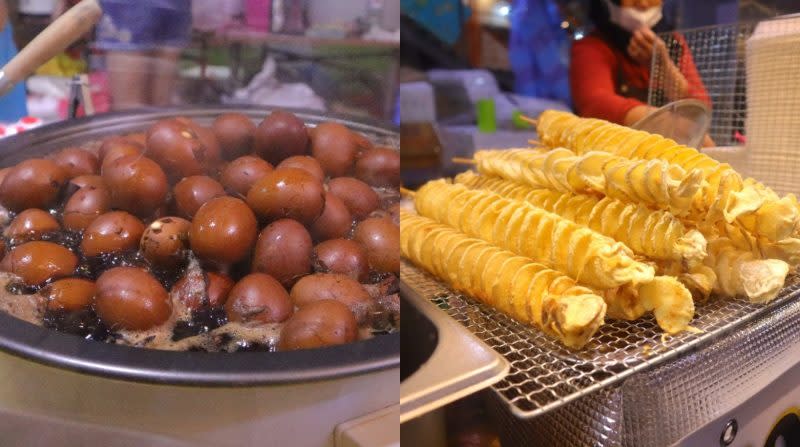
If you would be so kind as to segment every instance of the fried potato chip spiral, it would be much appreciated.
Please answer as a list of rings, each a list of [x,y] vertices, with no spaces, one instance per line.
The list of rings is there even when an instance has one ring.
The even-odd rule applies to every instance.
[[[602,289],[612,288],[628,283],[650,282],[655,274],[652,266],[634,260],[632,251],[625,245],[566,219],[523,202],[511,201],[489,191],[471,190],[461,185],[438,180],[429,182],[419,189],[415,198],[415,206],[421,215],[452,226],[473,237],[479,238],[568,274],[571,277],[590,286]]]
[[[605,152],[591,152],[578,156],[568,149],[558,148],[549,151],[518,149],[500,151],[494,150],[477,151],[474,156],[479,172],[526,184],[535,188],[546,188],[561,192],[584,193],[601,193],[613,198],[634,203],[640,203],[654,207],[669,210],[678,216],[688,214],[696,194],[702,185],[702,171],[696,170],[687,172],[678,166],[657,160],[630,160]]]
[[[579,154],[595,151],[603,151],[634,160],[660,160],[679,166],[688,172],[695,170],[701,171],[705,182],[700,193],[695,196],[695,207],[698,212],[707,213],[707,220],[723,219],[728,223],[735,223],[757,236],[762,236],[772,241],[779,241],[791,237],[800,222],[800,206],[792,194],[779,198],[772,190],[750,179],[743,179],[730,165],[718,162],[693,148],[678,144],[673,140],[600,120],[579,118],[567,112],[549,110],[542,113],[537,122],[537,132],[544,143],[551,147],[566,147]]]
[[[668,212],[652,210],[641,205],[623,202],[609,197],[602,198],[582,194],[562,193],[546,189],[536,189],[497,177],[476,174],[470,171],[457,175],[455,181],[471,188],[487,189],[507,198],[525,201],[610,237],[625,244],[638,254],[658,260],[668,260],[685,261],[689,264],[698,264],[706,255],[706,239],[699,231],[686,228],[680,220]]]
[[[456,289],[464,292],[502,311],[518,321],[531,325],[558,339],[567,347],[577,349],[585,345],[603,323],[606,310],[606,305],[602,297],[559,272],[478,239],[471,238],[450,227],[427,218],[401,211],[401,250],[404,256],[448,283]]]

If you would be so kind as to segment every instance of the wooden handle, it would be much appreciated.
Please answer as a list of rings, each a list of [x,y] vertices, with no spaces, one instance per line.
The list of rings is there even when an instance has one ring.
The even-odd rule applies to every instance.
[[[83,0],[67,11],[41,32],[10,61],[2,69],[4,84],[12,85],[23,80],[43,64],[63,51],[74,42],[89,31],[98,22],[102,15],[102,10],[97,0]]]

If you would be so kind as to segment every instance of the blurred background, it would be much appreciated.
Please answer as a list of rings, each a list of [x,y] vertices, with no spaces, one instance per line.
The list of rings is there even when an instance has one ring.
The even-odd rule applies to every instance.
[[[71,82],[75,75],[86,74],[94,108],[98,113],[132,107],[224,103],[255,104],[302,108],[398,122],[397,98],[400,45],[400,0],[352,0],[332,2],[324,0],[184,0],[138,1],[100,0],[106,14],[91,33],[37,70],[27,81],[0,120],[11,134],[28,126],[68,118],[72,107]],[[65,10],[78,2],[67,0],[0,0],[0,16],[4,40],[0,45],[0,58],[4,64]]]
[[[469,157],[476,148],[524,147],[537,135],[529,124],[519,119],[519,115],[535,117],[546,108],[569,110],[578,113],[575,93],[570,82],[571,51],[574,44],[592,35],[596,25],[590,17],[591,0],[402,0],[401,24],[403,39],[400,74],[402,138],[405,183],[412,187],[432,177],[452,174],[466,168],[451,162],[451,157]],[[726,27],[733,33],[739,32],[738,25],[800,11],[800,2],[788,0],[666,0],[661,2],[662,16],[656,31],[693,30],[683,35],[695,55],[694,62],[702,75],[697,79],[702,91],[706,88],[716,106],[712,131],[717,131],[715,145],[739,144],[744,125],[718,124],[724,115],[743,108],[743,93],[729,93],[724,102],[718,96],[717,83],[728,89],[733,74],[744,80],[744,75],[727,73],[725,80],[718,72],[719,64],[743,64],[734,39],[716,32]],[[664,104],[652,98],[650,105],[659,106]],[[724,51],[714,44],[729,45]]]

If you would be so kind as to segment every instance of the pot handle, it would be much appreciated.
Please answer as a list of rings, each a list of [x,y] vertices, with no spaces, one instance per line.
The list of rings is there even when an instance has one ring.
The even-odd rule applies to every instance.
[[[102,11],[98,0],[83,0],[64,13],[39,34],[0,70],[0,95],[7,93],[18,82],[22,81],[40,66],[63,51],[71,44],[89,31],[98,22],[102,15]]]

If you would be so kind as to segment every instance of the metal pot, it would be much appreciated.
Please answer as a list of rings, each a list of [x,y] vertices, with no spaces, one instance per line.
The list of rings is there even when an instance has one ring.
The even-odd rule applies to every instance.
[[[343,422],[392,405],[399,400],[400,334],[391,334],[342,346],[313,350],[267,353],[245,352],[233,354],[193,352],[168,352],[92,342],[25,322],[0,313],[0,373],[6,386],[0,387],[0,411],[36,415],[127,430],[139,433],[155,433],[201,445],[333,445],[333,428]],[[161,118],[186,116],[206,125],[222,112],[241,112],[259,121],[270,111],[266,108],[213,106],[201,108],[148,109],[99,115],[48,125],[9,138],[0,142],[0,166],[7,166],[28,158],[43,156],[58,149],[115,134],[142,131]],[[381,125],[295,111],[299,117],[311,125],[325,120],[337,121],[378,141],[397,147],[397,132]],[[68,439],[63,445],[74,445]]]

